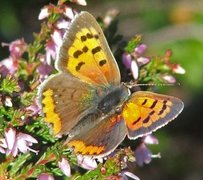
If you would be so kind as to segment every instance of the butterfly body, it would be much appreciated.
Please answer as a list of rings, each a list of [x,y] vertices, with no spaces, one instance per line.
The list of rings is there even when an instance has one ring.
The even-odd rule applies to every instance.
[[[41,103],[45,121],[51,124],[55,136],[68,135],[68,137],[64,144],[66,146],[73,147],[75,152],[83,155],[100,156],[105,156],[112,152],[123,140],[126,135],[132,140],[150,133],[165,125],[176,117],[183,110],[183,102],[177,98],[144,91],[138,91],[131,94],[129,89],[125,85],[120,82],[120,72],[101,29],[93,16],[86,12],[82,12],[74,19],[69,29],[65,35],[63,43],[59,53],[58,59],[56,63],[56,67],[59,71],[59,73],[48,78],[41,86],[39,90],[39,97]]]

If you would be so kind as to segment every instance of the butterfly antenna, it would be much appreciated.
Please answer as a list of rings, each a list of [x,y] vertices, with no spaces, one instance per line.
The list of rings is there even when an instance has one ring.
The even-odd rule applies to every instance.
[[[132,82],[131,82],[124,83],[125,86],[131,89],[131,88],[139,86],[180,86],[180,83],[173,84],[171,83],[159,83],[161,84],[151,83],[147,84],[141,83]]]

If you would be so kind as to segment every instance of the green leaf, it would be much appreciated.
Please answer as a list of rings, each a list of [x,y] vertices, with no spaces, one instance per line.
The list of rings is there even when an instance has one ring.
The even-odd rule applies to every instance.
[[[29,153],[24,153],[26,154],[21,154],[16,158],[15,159],[15,160],[12,164],[11,162],[11,167],[9,173],[10,177],[14,177],[13,178],[17,176],[17,172],[22,168],[26,161],[29,161],[27,160],[31,159],[31,154]]]
[[[127,45],[124,49],[126,52],[131,53],[133,52],[135,48],[141,41],[141,36],[140,35],[136,35],[134,38],[129,41]]]
[[[20,88],[18,84],[17,80],[16,80],[12,77],[11,76],[7,76],[7,77],[3,79],[0,85],[0,91],[4,92],[2,93],[6,93],[10,94],[14,92],[19,92],[20,90]]]

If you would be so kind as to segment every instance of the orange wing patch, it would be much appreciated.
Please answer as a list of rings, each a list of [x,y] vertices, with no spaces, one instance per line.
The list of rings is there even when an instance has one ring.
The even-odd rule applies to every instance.
[[[139,129],[143,127],[146,128],[150,126],[155,122],[159,120],[164,118],[171,110],[171,107],[173,104],[166,95],[165,98],[157,96],[153,93],[151,93],[151,96],[141,97],[137,96],[133,96],[125,105],[122,112],[123,118],[124,118],[129,129],[134,130],[135,130]]]
[[[104,146],[99,146],[89,145],[89,146],[87,145],[83,142],[79,140],[72,140],[74,141],[70,141],[67,145],[70,147],[73,147],[76,154],[77,153],[84,155],[97,155],[101,154],[104,150],[105,149]]]
[[[55,108],[54,101],[52,95],[53,97],[53,91],[50,89],[49,89],[44,92],[43,93],[43,97],[42,101],[43,107],[43,111],[45,114],[45,121],[49,123],[52,123],[53,125],[53,131],[55,135],[59,133],[61,129],[61,123],[59,115],[55,112]]]
[[[106,84],[109,82],[106,80],[110,78],[110,67],[106,55],[99,39],[99,35],[97,31],[92,27],[88,28],[83,28],[78,32],[76,33],[76,37],[71,46],[68,50],[68,55],[69,59],[67,63],[67,70],[75,76],[85,80],[89,82],[90,80],[92,83],[101,84]]]

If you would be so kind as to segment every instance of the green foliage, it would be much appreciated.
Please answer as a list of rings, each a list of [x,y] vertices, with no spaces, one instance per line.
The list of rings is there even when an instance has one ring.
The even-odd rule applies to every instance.
[[[20,89],[18,84],[17,80],[13,78],[14,77],[8,75],[6,78],[0,78],[2,79],[0,85],[0,91],[1,93],[5,93],[10,94],[14,92],[19,92]]]
[[[139,35],[137,35],[129,41],[124,49],[126,52],[131,53],[133,52],[136,47],[141,41],[141,36]]]

